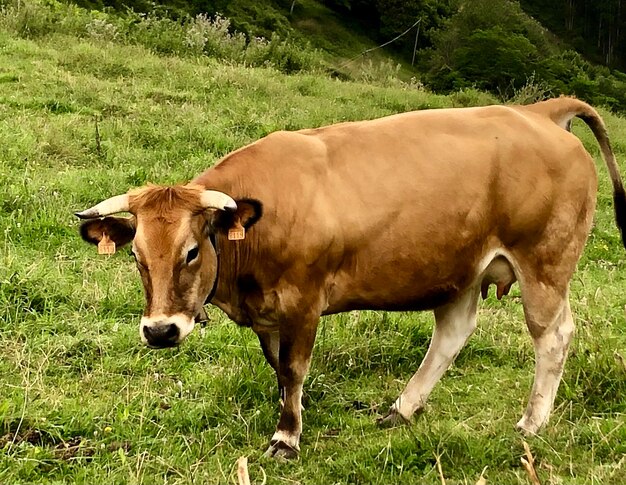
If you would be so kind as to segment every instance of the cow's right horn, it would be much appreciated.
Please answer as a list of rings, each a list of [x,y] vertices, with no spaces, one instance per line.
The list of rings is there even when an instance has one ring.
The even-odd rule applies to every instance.
[[[236,201],[226,194],[218,191],[210,190],[206,190],[201,193],[200,201],[201,205],[205,208],[213,208],[223,210],[231,210],[233,211],[237,209]]]
[[[129,211],[129,199],[127,194],[124,194],[115,196],[105,200],[94,206],[81,212],[74,213],[75,215],[81,219],[90,219],[102,217],[112,214]]]

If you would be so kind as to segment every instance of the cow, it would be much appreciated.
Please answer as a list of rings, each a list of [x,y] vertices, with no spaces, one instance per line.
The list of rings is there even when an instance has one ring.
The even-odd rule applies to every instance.
[[[595,210],[597,179],[594,161],[568,127],[575,116],[587,123],[598,141],[613,187],[616,222],[626,247],[626,195],[602,118],[591,106],[575,98],[563,97],[524,106],[495,106],[415,111],[367,121],[346,122],[319,128],[276,132],[237,150],[187,184],[143,187],[113,197],[75,215],[82,219],[81,236],[90,243],[131,244],[145,292],[146,305],[139,327],[141,341],[153,348],[179,345],[193,329],[206,302],[217,306],[238,324],[255,331],[268,364],[275,370],[282,399],[281,415],[265,456],[297,458],[302,430],[301,398],[320,316],[355,310],[432,310],[436,319],[432,338],[422,363],[381,422],[385,425],[407,422],[425,403],[430,393],[476,328],[477,301],[495,284],[498,298],[505,296],[514,282],[519,284],[525,319],[535,349],[535,376],[527,407],[517,426],[522,432],[534,434],[547,422],[561,378],[574,323],[568,299],[569,284],[588,235]],[[131,217],[113,216],[126,211]]]

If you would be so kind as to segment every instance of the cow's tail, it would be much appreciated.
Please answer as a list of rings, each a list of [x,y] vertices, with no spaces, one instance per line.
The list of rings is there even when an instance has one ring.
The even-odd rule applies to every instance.
[[[586,103],[575,98],[562,97],[533,105],[550,117],[553,121],[569,131],[571,121],[574,117],[578,117],[588,125],[597,139],[613,185],[613,194],[616,223],[620,231],[623,244],[626,249],[626,194],[616,159],[610,144],[605,124],[596,110]]]

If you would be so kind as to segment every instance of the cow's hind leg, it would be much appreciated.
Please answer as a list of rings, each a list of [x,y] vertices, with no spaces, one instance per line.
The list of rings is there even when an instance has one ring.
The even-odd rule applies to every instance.
[[[415,412],[422,409],[433,388],[454,360],[476,328],[476,314],[478,297],[480,290],[480,285],[467,290],[458,298],[454,302],[436,309],[434,313],[436,321],[432,339],[428,350],[418,370],[413,376],[400,396],[392,406],[387,416],[380,421],[382,425],[393,425],[400,422],[408,421]]]
[[[563,371],[568,349],[574,330],[574,323],[567,296],[567,292],[544,287],[536,291],[530,290],[531,295],[526,294],[529,289],[522,288],[522,295],[527,323],[533,340],[535,352],[535,374],[533,386],[525,413],[516,426],[526,433],[533,434],[548,421]]]

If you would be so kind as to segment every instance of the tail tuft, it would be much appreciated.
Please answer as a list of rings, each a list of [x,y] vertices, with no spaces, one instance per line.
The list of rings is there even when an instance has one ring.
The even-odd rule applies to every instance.
[[[615,188],[613,196],[614,201],[615,215],[616,219],[616,223],[620,231],[623,245],[626,249],[626,193],[623,186],[619,185],[621,186]]]

